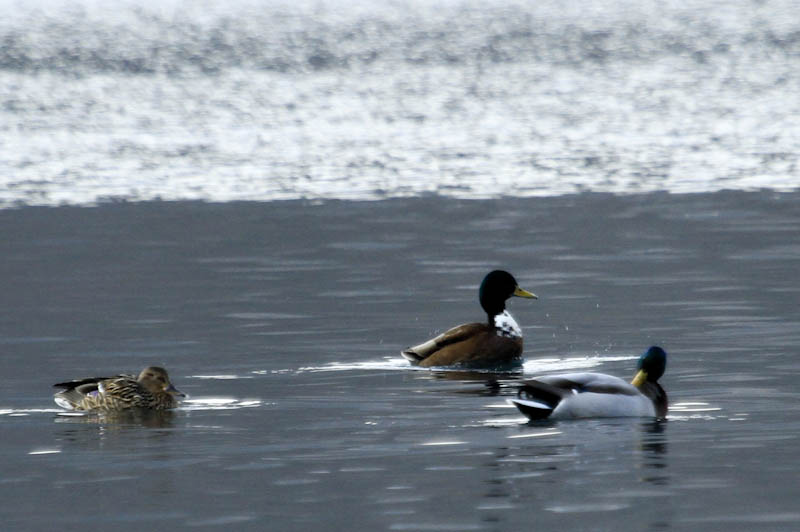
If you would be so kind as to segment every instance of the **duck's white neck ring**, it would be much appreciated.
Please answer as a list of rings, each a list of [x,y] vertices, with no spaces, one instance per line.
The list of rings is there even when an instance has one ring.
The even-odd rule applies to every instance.
[[[522,332],[520,327],[511,315],[506,310],[494,316],[493,322],[497,335],[513,339],[522,338]]]

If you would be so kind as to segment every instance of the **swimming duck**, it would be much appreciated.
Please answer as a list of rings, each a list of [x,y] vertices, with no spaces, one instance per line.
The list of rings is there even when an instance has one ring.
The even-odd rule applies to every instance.
[[[550,419],[569,419],[599,417],[652,417],[663,418],[667,416],[668,403],[666,393],[657,381],[663,375],[666,365],[666,353],[661,347],[651,346],[638,360],[636,374],[630,384],[617,377],[598,373],[573,373],[538,377],[525,383],[518,393],[518,398],[510,401],[531,420]]]
[[[82,379],[55,384],[54,387],[65,389],[54,394],[54,400],[60,406],[70,410],[97,411],[116,411],[134,408],[157,410],[166,410],[176,407],[178,403],[176,397],[186,397],[172,385],[165,369],[158,367],[147,367],[139,374],[138,378],[128,375]]]
[[[520,361],[523,348],[522,332],[515,320],[505,309],[505,301],[513,296],[537,299],[536,295],[520,288],[513,276],[506,271],[496,270],[486,275],[479,288],[479,301],[488,318],[486,323],[470,323],[457,326],[430,340],[401,352],[402,356],[412,363],[424,367],[457,366],[470,367],[499,367]]]

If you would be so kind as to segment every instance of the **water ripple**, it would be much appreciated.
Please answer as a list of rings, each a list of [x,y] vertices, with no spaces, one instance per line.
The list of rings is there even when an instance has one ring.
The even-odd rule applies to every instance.
[[[194,398],[183,401],[180,410],[193,411],[218,410],[232,410],[244,408],[254,408],[270,404],[258,399],[240,399],[229,397],[206,397],[204,398]]]

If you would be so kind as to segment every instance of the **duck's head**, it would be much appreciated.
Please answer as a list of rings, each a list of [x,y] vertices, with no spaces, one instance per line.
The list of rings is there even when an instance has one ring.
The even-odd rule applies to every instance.
[[[494,316],[501,313],[505,310],[505,301],[513,296],[537,299],[536,295],[519,287],[515,279],[510,273],[500,270],[494,270],[485,276],[480,286],[479,293],[479,299],[482,307],[488,315],[491,322]]]
[[[631,383],[638,388],[645,382],[657,382],[660,377],[664,374],[666,365],[667,354],[663,349],[657,346],[651,346],[647,351],[640,356],[637,365],[637,372]]]
[[[167,393],[174,396],[181,397],[185,397],[185,394],[176,389],[169,379],[167,371],[160,367],[151,367],[144,368],[139,375],[137,380],[149,391],[153,393]]]

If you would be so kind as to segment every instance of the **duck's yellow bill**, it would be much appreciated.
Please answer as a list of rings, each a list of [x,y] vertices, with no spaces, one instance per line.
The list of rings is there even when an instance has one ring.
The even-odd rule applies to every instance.
[[[647,371],[643,370],[639,370],[631,382],[632,385],[638,388],[647,380]]]
[[[518,286],[516,286],[513,295],[518,297],[538,299],[538,296],[521,288]]]

